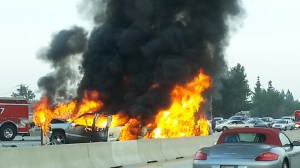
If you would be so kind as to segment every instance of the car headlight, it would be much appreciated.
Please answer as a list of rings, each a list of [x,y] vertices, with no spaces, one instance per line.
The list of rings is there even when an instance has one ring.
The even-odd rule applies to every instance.
[[[296,124],[295,127],[300,127],[300,125],[298,124]]]

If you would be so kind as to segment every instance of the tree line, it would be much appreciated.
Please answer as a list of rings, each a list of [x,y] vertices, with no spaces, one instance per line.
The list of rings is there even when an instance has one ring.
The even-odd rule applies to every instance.
[[[212,102],[212,108],[213,116],[215,117],[219,116],[227,118],[233,115],[238,112],[243,111],[250,111],[250,115],[253,117],[266,117],[280,118],[283,116],[291,116],[295,110],[300,109],[300,102],[294,99],[292,92],[289,90],[285,91],[283,90],[279,91],[273,88],[271,79],[268,83],[268,88],[262,88],[259,75],[258,77],[253,92],[249,87],[247,76],[245,72],[245,68],[241,64],[237,64],[236,66],[226,70],[220,78],[221,83],[220,96],[213,97]]]

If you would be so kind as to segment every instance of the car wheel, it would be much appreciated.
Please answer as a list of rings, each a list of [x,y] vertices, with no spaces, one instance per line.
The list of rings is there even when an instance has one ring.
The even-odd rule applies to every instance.
[[[60,131],[55,131],[57,132],[53,132],[50,138],[50,142],[52,142],[56,144],[65,144],[66,142],[66,137],[64,133]]]
[[[11,125],[5,125],[1,127],[0,132],[0,140],[3,141],[12,141],[15,137],[17,133],[16,129]]]
[[[228,130],[228,127],[224,126],[222,129],[223,131]]]
[[[285,127],[284,130],[285,132],[287,129],[287,127]]]
[[[289,168],[287,160],[286,159],[283,161],[282,168]]]
[[[295,127],[291,126],[290,130],[293,130],[294,128]]]

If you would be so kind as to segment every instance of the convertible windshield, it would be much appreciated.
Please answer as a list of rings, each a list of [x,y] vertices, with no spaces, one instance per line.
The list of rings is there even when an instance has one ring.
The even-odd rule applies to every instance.
[[[266,135],[262,134],[250,133],[237,133],[235,134],[229,134],[224,137],[224,141],[222,142],[227,143],[237,143],[241,142],[254,143],[261,143],[265,142],[266,138]]]

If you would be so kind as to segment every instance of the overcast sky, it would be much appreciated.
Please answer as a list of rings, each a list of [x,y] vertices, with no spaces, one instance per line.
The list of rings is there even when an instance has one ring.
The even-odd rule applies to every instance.
[[[299,11],[300,1],[296,0],[244,0],[244,5],[247,13],[242,26],[232,35],[229,46],[226,52],[226,59],[230,68],[239,63],[245,67],[250,87],[253,90],[258,76],[260,76],[262,86],[266,89],[269,81],[271,79],[276,90],[290,90],[296,99],[300,100],[300,91],[299,87],[300,83],[299,67],[300,61],[299,57],[300,53],[298,39],[300,39],[300,22],[299,24],[300,9]],[[47,47],[53,34],[62,29],[67,29],[74,25],[89,27],[90,23],[83,18],[78,12],[77,7],[79,0],[11,0],[7,1],[0,1],[0,58],[1,62],[0,71],[1,80],[0,85],[0,97],[9,96],[16,90],[19,84],[26,84],[32,91],[38,91],[37,83],[38,79],[51,71],[49,64],[37,59],[36,54],[41,47]]]
[[[267,89],[268,85],[268,81],[272,81],[273,86],[277,90],[281,91],[282,89],[286,91],[289,89],[293,94],[296,99],[300,100],[300,76],[299,72],[300,58],[299,42],[300,36],[300,24],[299,20],[300,12],[299,8],[300,4],[300,1],[296,0],[290,0],[286,1],[282,0],[245,0],[243,1],[247,11],[247,16],[242,27],[231,37],[230,45],[227,49],[227,60],[230,67],[234,66],[238,63],[241,63],[245,68],[252,91],[257,80],[257,76],[260,76],[262,86]]]

